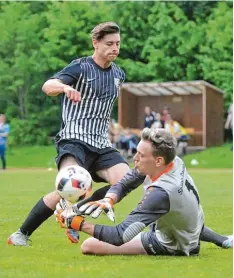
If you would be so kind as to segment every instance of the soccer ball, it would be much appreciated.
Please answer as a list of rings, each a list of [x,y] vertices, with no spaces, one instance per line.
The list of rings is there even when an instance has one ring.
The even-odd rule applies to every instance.
[[[92,190],[92,180],[91,176],[87,170],[77,165],[72,165],[70,166],[64,167],[63,169],[59,171],[56,177],[55,186],[57,191],[61,197],[68,201],[72,203],[74,203],[81,200],[85,198],[88,193]]]

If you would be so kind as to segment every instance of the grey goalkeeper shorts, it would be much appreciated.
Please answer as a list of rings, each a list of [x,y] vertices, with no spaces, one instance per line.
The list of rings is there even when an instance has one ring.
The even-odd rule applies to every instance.
[[[148,255],[158,255],[177,256],[187,256],[184,252],[177,250],[170,250],[166,248],[166,247],[162,245],[156,236],[155,232],[152,228],[150,231],[141,233],[141,238],[142,244]],[[194,249],[190,251],[190,256],[199,255],[200,247],[200,242],[197,247]]]

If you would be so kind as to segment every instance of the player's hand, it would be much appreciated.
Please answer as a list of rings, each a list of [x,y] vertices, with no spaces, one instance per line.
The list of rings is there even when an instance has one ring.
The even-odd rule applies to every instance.
[[[110,198],[104,198],[104,199],[97,201],[89,202],[81,206],[79,209],[80,212],[86,215],[90,215],[94,218],[95,218],[99,217],[102,212],[106,213],[107,217],[113,222],[115,222],[115,215],[113,209],[113,200]]]
[[[56,218],[59,223],[61,228],[66,228],[73,229],[79,231],[81,227],[83,222],[84,222],[84,218],[74,205],[70,207],[63,210],[56,209]]]
[[[61,198],[59,202],[57,203],[56,208],[54,212],[54,214],[56,217],[56,221],[59,222],[58,219],[59,215],[66,209],[72,206],[72,205],[73,204],[68,201],[62,198]]]
[[[73,88],[69,86],[67,86],[64,88],[64,92],[68,98],[74,102],[80,102],[81,100],[81,93],[76,90]]]

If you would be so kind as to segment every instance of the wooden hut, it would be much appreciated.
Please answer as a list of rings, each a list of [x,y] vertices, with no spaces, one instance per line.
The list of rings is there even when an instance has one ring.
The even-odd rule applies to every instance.
[[[205,148],[211,146],[219,145],[223,144],[224,112],[224,105],[223,92],[218,88],[204,81],[185,81],[187,82],[143,83],[125,83],[121,88],[121,92],[118,105],[118,122],[124,127],[139,129],[144,128],[144,107],[149,105],[154,112],[161,112],[164,106],[167,104],[174,119],[183,125],[188,131],[190,135],[189,145],[194,147]]]

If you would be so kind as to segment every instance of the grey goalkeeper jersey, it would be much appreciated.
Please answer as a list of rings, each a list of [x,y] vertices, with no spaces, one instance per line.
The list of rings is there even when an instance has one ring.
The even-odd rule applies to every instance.
[[[177,156],[173,162],[172,166],[168,172],[164,173],[155,180],[145,177],[139,175],[134,168],[119,184],[112,187],[108,192],[116,193],[119,201],[124,196],[141,184],[144,179],[144,188],[145,192],[143,197],[135,208],[124,221],[115,227],[111,227],[100,225],[95,225],[95,237],[103,241],[116,245],[120,245],[129,241],[139,233],[147,226],[151,224],[156,223],[154,232],[161,244],[167,248],[169,252],[179,251],[189,256],[190,251],[197,247],[201,231],[204,224],[204,216],[199,197],[198,191],[193,180],[188,173],[182,160]]]

